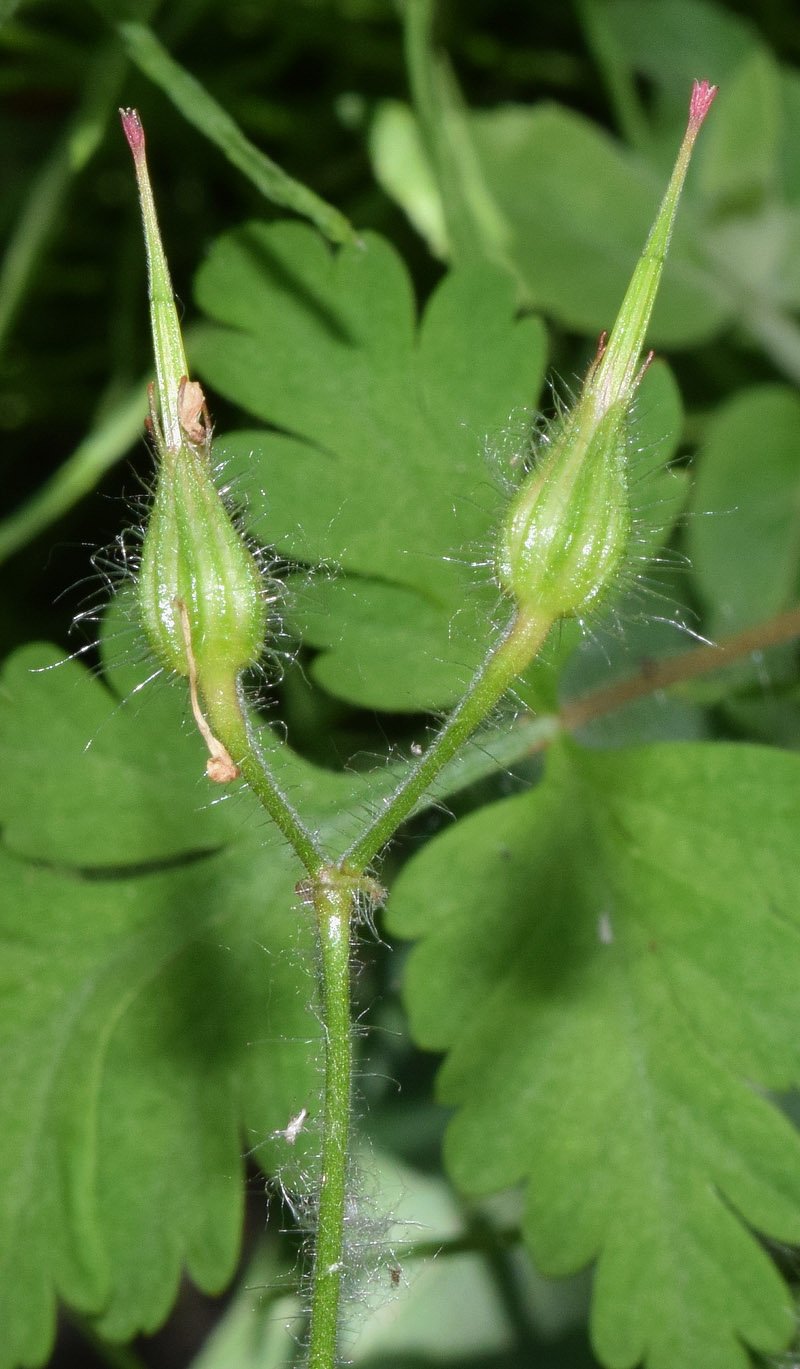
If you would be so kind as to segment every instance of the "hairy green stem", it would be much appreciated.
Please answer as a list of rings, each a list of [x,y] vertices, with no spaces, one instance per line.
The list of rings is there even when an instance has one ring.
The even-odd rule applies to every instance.
[[[352,1075],[352,1042],[350,1018],[350,975],[351,919],[357,883],[373,856],[383,846],[448,761],[485,718],[514,679],[540,649],[551,624],[518,614],[427,752],[412,769],[379,816],[337,866],[324,871],[309,884],[316,914],[321,969],[322,1003],[325,1040],[325,1087],[322,1158],[314,1266],[308,1369],[332,1369],[335,1364],[344,1248]]]
[[[354,894],[350,881],[337,883],[335,870],[313,883],[313,901],[316,915],[320,961],[325,1049],[324,1111],[320,1187],[318,1202],[308,1363],[309,1369],[333,1369],[336,1357],[346,1213],[352,1070],[352,1039],[350,1019],[350,974],[351,922]]]
[[[324,1031],[324,1109],[321,1165],[314,1258],[308,1369],[331,1369],[335,1366],[344,1255],[352,1076],[352,1039],[350,1013],[350,969],[352,912],[362,873],[444,767],[494,707],[504,692],[540,649],[552,624],[531,615],[517,613],[428,751],[410,771],[378,817],[336,866],[325,865],[316,841],[275,782],[257,748],[238,683],[227,674],[202,683],[208,723],[215,738],[222,743],[309,873],[310,879],[301,886],[315,909]]]
[[[552,626],[552,620],[518,612],[498,643],[479,670],[465,695],[450,715],[426,752],[411,769],[380,812],[342,858],[340,866],[354,874],[363,872],[409,814],[420,798],[459,749],[485,719],[516,678],[536,656]]]
[[[325,865],[315,840],[273,778],[255,742],[238,683],[226,675],[211,683],[204,681],[203,695],[211,728],[240,769],[243,776],[311,876],[297,887],[313,905],[316,919],[324,1044],[324,1108],[321,1163],[317,1211],[308,1369],[334,1369],[336,1351],[343,1256],[351,1098],[352,1050],[350,1011],[350,964],[352,911],[359,882],[335,867]]]
[[[247,714],[240,685],[227,675],[211,683],[204,679],[203,694],[211,728],[240,769],[246,782],[280,830],[304,867],[313,878],[319,874],[324,862],[322,853],[316,841],[288,799],[279,788],[258,748]]]

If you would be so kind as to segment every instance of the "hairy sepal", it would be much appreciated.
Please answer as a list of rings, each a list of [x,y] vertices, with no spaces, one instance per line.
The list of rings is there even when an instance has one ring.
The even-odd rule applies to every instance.
[[[266,635],[266,600],[258,567],[247,544],[235,526],[214,483],[207,452],[186,441],[177,453],[164,453],[158,483],[143,546],[137,591],[140,615],[149,643],[164,668],[188,678],[193,654],[200,682],[207,676],[235,675],[258,660]]]
[[[581,615],[615,580],[627,554],[633,526],[627,478],[629,440],[627,403],[619,402],[596,424],[585,423],[580,408],[564,419],[553,441],[512,503],[498,538],[496,573],[500,587],[521,605],[530,605],[553,619]]]

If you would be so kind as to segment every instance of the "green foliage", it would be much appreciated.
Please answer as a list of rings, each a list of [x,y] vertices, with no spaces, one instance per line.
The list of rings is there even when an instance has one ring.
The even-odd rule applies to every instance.
[[[796,134],[797,74],[781,66],[740,20],[698,0],[656,0],[645,8],[635,0],[612,0],[602,6],[602,19],[622,70],[636,70],[655,85],[654,111],[640,146],[627,150],[585,118],[557,105],[505,105],[470,116],[471,149],[480,170],[483,190],[503,228],[486,235],[486,253],[501,256],[517,276],[521,299],[571,328],[596,334],[609,325],[628,280],[628,267],[646,233],[682,127],[685,89],[699,69],[713,71],[726,96],[697,158],[653,320],[653,344],[670,348],[702,344],[735,322],[795,381],[800,375],[800,348],[786,314],[797,306],[800,215]],[[429,238],[432,248],[450,255],[445,217],[418,127],[394,105],[382,112],[385,122],[373,139],[376,174]]]
[[[115,105],[141,107],[176,289],[185,306],[188,357],[207,387],[228,500],[284,585],[272,613],[281,631],[246,687],[259,747],[321,851],[334,862],[385,808],[439,712],[456,704],[504,620],[491,570],[496,535],[537,433],[545,433],[613,320],[667,179],[696,74],[722,86],[687,185],[650,340],[663,350],[639,388],[628,449],[635,546],[629,565],[588,631],[560,628],[475,743],[448,764],[377,871],[392,893],[380,931],[417,944],[390,957],[365,934],[353,1013],[369,1032],[356,1061],[368,1144],[357,1148],[348,1253],[353,1297],[373,1304],[366,1322],[350,1307],[345,1351],[368,1369],[530,1369],[744,1369],[793,1346],[800,1232],[797,807],[800,685],[790,615],[798,603],[800,203],[800,28],[791,0],[775,0],[768,29],[706,0],[585,0],[555,20],[545,7],[402,6],[401,25],[389,0],[73,5],[0,3],[4,255],[0,263],[0,416],[8,458],[0,557],[11,558],[0,620],[7,657],[0,681],[0,1060],[0,1369],[47,1363],[61,1302],[103,1354],[173,1316],[182,1274],[210,1295],[240,1281],[194,1369],[299,1363],[305,1302],[292,1230],[312,1219],[321,1124],[318,959],[299,868],[248,789],[212,789],[185,691],[152,676],[127,585],[106,614],[92,667],[67,659],[66,608],[48,603],[121,523],[117,508],[86,493],[153,483],[145,455],[127,479],[111,470],[142,428],[149,366],[138,228]],[[716,641],[743,628],[753,635],[713,663],[674,623]],[[258,1247],[241,1270],[248,1172]],[[432,1104],[425,1051],[444,1054]],[[310,1115],[291,1144],[285,1130],[305,1107]]]
[[[174,1299],[182,1266],[210,1292],[222,1288],[235,1270],[242,1214],[242,1136],[263,1140],[281,1127],[316,1086],[314,1051],[305,1044],[317,1034],[307,1009],[309,928],[297,917],[290,862],[260,828],[248,796],[211,808],[198,785],[198,750],[185,744],[177,696],[166,692],[135,713],[77,665],[56,666],[52,651],[34,647],[11,660],[3,680],[2,744],[9,783],[3,788],[4,979],[6,987],[3,1155],[3,1364],[34,1362],[46,1355],[56,1292],[82,1311],[102,1312],[102,1329],[116,1339],[160,1324]]]
[[[480,629],[496,596],[486,568],[490,530],[503,504],[502,470],[491,468],[484,446],[513,421],[516,441],[539,394],[544,364],[544,330],[534,317],[514,322],[514,290],[507,275],[489,265],[451,273],[432,296],[417,331],[411,282],[390,245],[372,236],[333,257],[315,235],[299,226],[254,224],[218,240],[197,277],[197,302],[218,324],[198,331],[192,358],[209,385],[279,431],[250,430],[225,436],[217,447],[239,497],[250,503],[248,524],[255,537],[297,561],[345,572],[343,580],[299,582],[286,619],[310,645],[324,649],[313,670],[327,690],[353,703],[390,710],[433,708],[456,702],[485,651]],[[365,518],[364,491],[381,491]]]
[[[597,1257],[592,1333],[601,1361],[610,1365],[735,1366],[747,1363],[737,1337],[765,1352],[782,1349],[793,1320],[785,1289],[747,1227],[784,1241],[800,1240],[800,1140],[762,1092],[796,1085],[800,1066],[794,1022],[798,949],[795,803],[800,767],[794,756],[716,744],[553,754],[545,782],[526,795],[485,807],[427,846],[402,874],[389,905],[392,932],[420,940],[408,966],[407,999],[415,1033],[424,1046],[449,1052],[439,1078],[439,1100],[458,1110],[446,1137],[446,1157],[457,1183],[468,1192],[482,1194],[526,1179],[525,1238],[538,1268],[551,1275],[570,1273]]]
[[[306,187],[291,177],[247,139],[230,116],[193,77],[178,65],[147,26],[136,22],[124,22],[117,25],[118,32],[133,60],[172,101],[189,122],[200,128],[204,135],[218,146],[230,163],[247,176],[267,199],[307,217],[333,242],[346,242],[353,236],[353,230],[345,218]]]
[[[751,624],[787,608],[797,600],[800,583],[800,524],[795,492],[800,461],[800,401],[795,391],[783,385],[743,389],[717,410],[707,429],[692,497],[694,516],[689,526],[689,549],[698,587],[709,607],[709,627],[712,632],[728,631]],[[749,548],[746,560],[741,555],[742,546]]]

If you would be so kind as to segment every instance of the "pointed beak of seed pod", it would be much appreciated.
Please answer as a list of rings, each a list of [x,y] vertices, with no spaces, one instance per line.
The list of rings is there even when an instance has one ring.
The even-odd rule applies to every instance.
[[[551,623],[564,616],[579,615],[611,586],[627,555],[632,523],[627,481],[630,410],[643,369],[641,355],[670,240],[677,207],[696,136],[717,91],[706,81],[694,85],[686,131],[662,205],[635,269],[607,345],[603,340],[587,375],[577,403],[560,420],[510,506],[499,532],[495,574],[502,589],[515,600],[520,613]]]
[[[150,315],[156,366],[157,426],[160,430],[154,437],[162,436],[166,451],[178,451],[184,440],[180,416],[179,393],[188,371],[181,331],[166,258],[161,240],[153,195],[148,172],[144,132],[138,112],[134,109],[120,110],[122,124],[133,158],[141,210],[148,265]]]
[[[688,123],[664,199],[629,285],[608,343],[589,372],[583,392],[592,399],[596,415],[600,419],[617,401],[629,404],[642,373],[640,360],[672,233],[678,204],[697,134],[716,95],[718,87],[695,81],[690,102]]]
[[[133,156],[140,200],[148,267],[150,310],[157,379],[151,402],[151,427],[159,465],[156,491],[143,541],[137,591],[140,616],[152,649],[165,667],[196,682],[204,695],[237,678],[241,671],[260,657],[266,633],[266,608],[259,567],[227,511],[214,482],[211,458],[211,432],[201,385],[187,378],[187,362],[147,168],[144,133],[136,110],[122,110],[122,124]]]

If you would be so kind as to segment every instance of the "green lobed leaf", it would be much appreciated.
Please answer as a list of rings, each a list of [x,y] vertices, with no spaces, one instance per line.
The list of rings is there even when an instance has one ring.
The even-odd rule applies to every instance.
[[[504,225],[503,254],[518,279],[521,299],[572,329],[597,335],[612,322],[657,208],[665,171],[622,147],[589,120],[560,106],[544,103],[533,107],[509,105],[471,115],[470,125],[486,189]],[[686,346],[707,340],[718,332],[735,308],[725,281],[717,279],[705,260],[699,226],[691,220],[692,183],[687,204],[682,207],[652,323],[651,338],[658,347]],[[436,253],[444,248],[438,226],[444,213],[435,211],[428,196],[419,206],[420,171],[406,150],[411,135],[404,126],[404,141],[386,139],[382,115],[372,141],[376,177],[399,201]],[[671,156],[681,136],[670,128]],[[486,240],[487,258],[496,249]]]
[[[278,1164],[289,1187],[315,1147],[318,1025],[310,1014],[313,950],[307,911],[297,906],[295,869],[250,794],[219,792],[204,777],[205,753],[189,714],[185,688],[147,680],[151,667],[136,654],[125,593],[106,616],[101,649],[108,684],[48,647],[28,647],[8,660],[0,684],[0,761],[6,781],[0,801],[0,933],[3,943],[0,1055],[7,1063],[0,1105],[0,1366],[43,1362],[53,1341],[56,1297],[94,1318],[102,1333],[119,1339],[159,1326],[174,1300],[182,1268],[205,1290],[218,1291],[229,1280],[237,1260],[242,1218],[242,1155],[253,1147],[267,1170]],[[332,849],[342,850],[398,780],[400,761],[370,775],[320,771],[264,729],[260,735],[281,785]],[[524,753],[536,727],[527,724],[463,760],[436,789],[442,796]],[[304,1105],[312,1121],[290,1154],[275,1134]]]
[[[757,41],[757,28],[742,17],[706,0],[654,0],[645,11],[636,0],[608,0],[604,7],[605,22],[612,28],[617,42],[638,71],[668,86],[676,99],[685,102],[685,81],[694,72],[693,61],[705,69],[713,65],[720,68],[720,75],[726,75],[747,56]]]
[[[182,853],[212,851],[229,840],[233,829],[225,804],[212,809],[204,777],[204,749],[198,734],[187,747],[181,744],[189,715],[177,692],[163,689],[148,697],[146,709],[135,695],[127,705],[75,661],[64,661],[52,648],[34,645],[17,652],[6,665],[0,702],[0,742],[6,779],[0,798],[0,815],[7,847],[24,858],[81,868],[163,861]]]
[[[727,632],[763,621],[794,603],[800,587],[800,400],[792,389],[778,385],[764,385],[743,390],[718,408],[707,427],[704,443],[698,453],[691,504],[693,515],[687,527],[688,550],[697,586],[707,610],[706,624],[712,633]]]
[[[447,706],[457,699],[482,653],[496,596],[480,563],[488,559],[492,524],[504,499],[503,471],[519,469],[519,452],[527,450],[530,416],[524,400],[526,379],[540,380],[541,339],[534,321],[513,324],[513,285],[491,267],[450,273],[428,304],[414,348],[408,284],[394,256],[380,240],[369,240],[367,253],[330,256],[307,232],[250,228],[221,239],[197,286],[205,310],[247,327],[247,334],[206,329],[197,358],[218,389],[292,433],[245,432],[219,442],[234,490],[245,503],[254,535],[301,561],[331,564],[329,574],[292,576],[281,616],[286,630],[321,651],[312,668],[316,679],[332,694],[363,706],[396,710]],[[646,375],[637,404],[631,448],[633,496],[640,503],[636,556],[652,553],[686,497],[684,483],[663,468],[676,449],[683,417],[675,384],[662,362]],[[376,299],[394,302],[384,348],[374,316]],[[322,316],[322,305],[352,338],[353,346],[338,346]],[[273,252],[273,280],[255,268],[256,255]],[[278,324],[279,295],[285,284],[288,322]],[[334,390],[329,383],[333,373],[344,377]]]
[[[0,850],[4,1004],[0,1052],[5,1063],[0,1130],[0,1325],[0,1366],[43,1362],[53,1337],[55,1296],[96,1317],[103,1333],[118,1339],[159,1326],[172,1304],[184,1268],[201,1288],[218,1292],[233,1274],[242,1237],[242,1154],[255,1146],[264,1165],[284,1165],[287,1185],[315,1143],[313,1123],[291,1152],[276,1134],[302,1105],[317,1113],[316,1023],[310,1012],[313,933],[294,891],[298,873],[246,795],[212,805],[201,746],[186,739],[175,694],[165,690],[138,719],[75,662],[52,670],[53,651],[31,647],[8,662],[1,689],[0,756],[8,783],[3,790],[4,847]]]
[[[542,377],[545,335],[537,319],[515,320],[515,284],[502,270],[490,266],[460,269],[443,279],[417,325],[410,281],[395,251],[374,234],[334,255],[302,225],[249,225],[218,240],[197,277],[197,301],[217,323],[201,330],[193,355],[208,382],[253,415],[283,431],[246,431],[217,444],[255,536],[296,560],[345,572],[345,584],[311,583],[286,611],[325,652],[319,665],[327,688],[352,702],[391,709],[438,708],[455,701],[485,650],[488,622],[497,597],[485,568],[491,527],[503,502],[503,477],[485,454],[513,427],[523,446]],[[432,664],[431,677],[408,663],[418,652],[416,605]]]
[[[587,119],[558,105],[543,104],[533,107],[507,106],[475,115],[475,137],[490,189],[514,236],[508,251],[523,283],[526,300],[572,329],[597,334],[612,322],[656,212],[664,175],[622,147]],[[729,316],[730,304],[703,259],[691,209],[694,192],[690,178],[669,253],[649,336],[655,346],[688,346],[714,337]]]
[[[259,864],[250,852],[245,880],[238,860],[217,858],[171,873],[88,881],[3,856],[4,1058],[11,1062],[4,1078],[2,1144],[3,1364],[40,1361],[47,1352],[54,1292],[85,1312],[103,1313],[99,1325],[114,1339],[157,1328],[174,1300],[183,1268],[206,1291],[220,1291],[234,1271],[242,1233],[243,1150],[286,1124],[300,1096],[313,1100],[317,1078],[307,1048],[281,1039],[313,1036],[290,877],[282,861]]]
[[[392,583],[351,576],[336,578],[297,576],[287,580],[288,597],[282,623],[291,636],[321,651],[313,665],[314,680],[333,695],[369,708],[403,711],[412,706],[431,707],[436,700],[447,701],[464,691],[475,655],[475,637],[459,631],[458,617],[453,620],[447,641],[449,660],[440,656],[446,626],[441,606],[424,599],[419,593]],[[463,668],[457,669],[460,652]]]
[[[662,745],[613,753],[565,751],[554,756],[541,788],[482,810],[432,842],[406,869],[390,901],[389,923],[395,934],[421,939],[411,958],[406,989],[413,1030],[423,1046],[449,1052],[439,1078],[439,1099],[458,1110],[447,1135],[446,1159],[457,1184],[476,1195],[527,1180],[526,1240],[537,1267],[552,1276],[571,1272],[597,1258],[592,1324],[596,1352],[611,1369],[630,1369],[642,1359],[652,1369],[742,1369],[748,1362],[743,1343],[768,1354],[786,1346],[795,1324],[789,1293],[752,1231],[793,1243],[800,1239],[800,1140],[763,1091],[787,1088],[800,1074],[797,1032],[800,882],[795,854],[799,759],[755,746]]]

